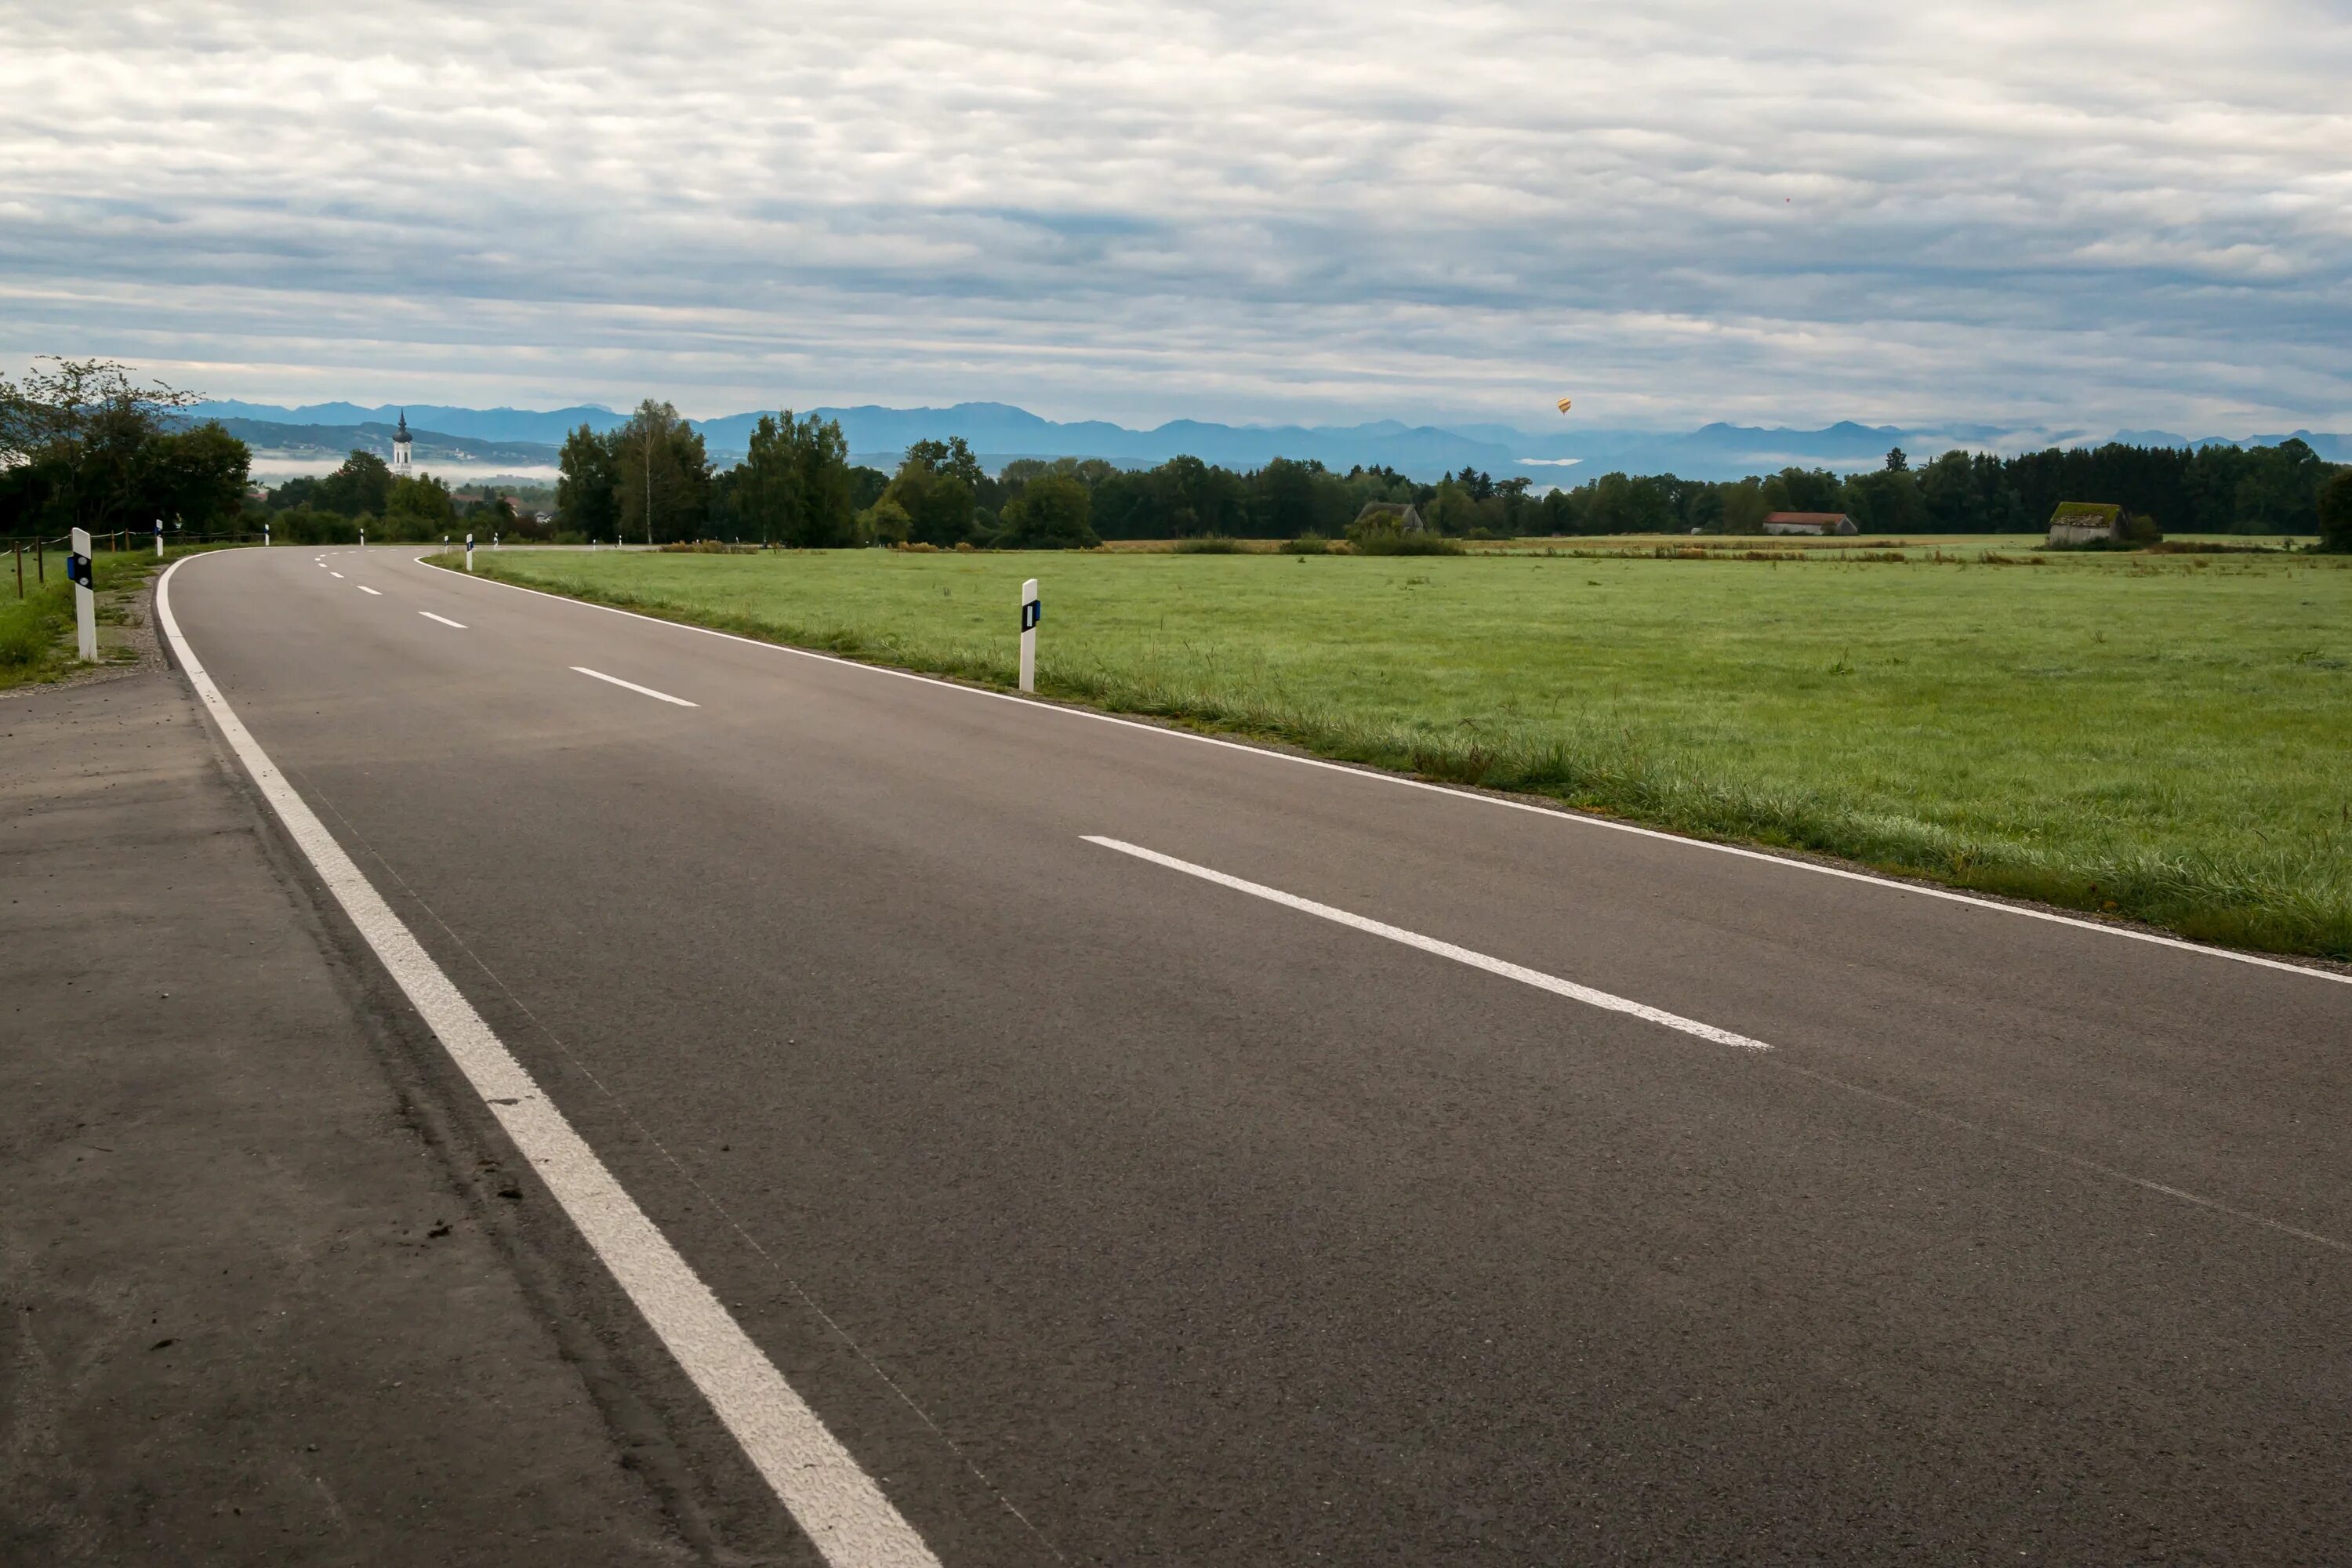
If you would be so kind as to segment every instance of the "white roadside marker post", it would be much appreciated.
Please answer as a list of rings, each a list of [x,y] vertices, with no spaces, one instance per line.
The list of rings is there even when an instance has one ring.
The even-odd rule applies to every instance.
[[[1022,586],[1019,666],[1019,689],[1025,693],[1034,693],[1036,628],[1043,616],[1037,579],[1029,579]]]
[[[164,552],[163,533],[163,521],[159,518],[154,523],[154,534],[155,554],[159,560],[163,558]]]
[[[270,524],[265,521],[264,529],[265,537],[264,542],[266,548],[271,544]]]
[[[465,538],[466,568],[470,574],[474,570],[474,559],[475,540],[474,535],[470,531]]]
[[[87,530],[76,526],[71,530],[68,573],[74,593],[79,656],[84,662],[95,662],[97,649],[94,612],[94,590],[92,574],[92,539]]]
[[[364,549],[366,544],[364,529],[359,530],[359,547]]]

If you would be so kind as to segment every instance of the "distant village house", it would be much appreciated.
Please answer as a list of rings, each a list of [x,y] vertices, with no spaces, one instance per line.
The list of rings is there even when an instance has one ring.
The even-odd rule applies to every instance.
[[[1776,511],[1768,514],[1761,526],[1766,534],[1854,535],[1857,531],[1856,526],[1846,513]]]

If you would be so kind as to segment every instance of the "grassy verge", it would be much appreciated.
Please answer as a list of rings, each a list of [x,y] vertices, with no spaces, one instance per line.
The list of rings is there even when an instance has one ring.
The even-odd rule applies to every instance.
[[[0,584],[0,689],[54,680],[89,668],[77,659],[73,604],[62,548],[49,550],[40,582],[29,555],[25,563],[25,596],[16,597],[14,563],[0,557],[8,575]],[[170,550],[160,562],[149,550],[101,551],[92,557],[100,664],[133,662],[137,655],[112,629],[135,624],[137,595],[157,569],[183,554],[198,553],[216,546],[194,546]]]
[[[828,553],[719,556],[478,553],[478,569],[521,584],[773,640],[1003,686],[1013,681],[1015,595],[1023,576],[1043,578],[1048,612],[1041,645],[1040,690],[1101,707],[1282,742],[1325,755],[1446,780],[1548,795],[1580,806],[1703,837],[1822,852],[1951,885],[2142,919],[2204,941],[2352,958],[2352,562],[2294,556],[2039,556],[2024,566],[2011,542],[1969,557],[1944,548],[1873,561],[1830,551],[1771,559],[1475,554],[1453,559],[1100,552],[1046,555]]]

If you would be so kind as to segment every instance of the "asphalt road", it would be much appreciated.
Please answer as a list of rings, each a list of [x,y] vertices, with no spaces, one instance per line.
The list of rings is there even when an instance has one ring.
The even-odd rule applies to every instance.
[[[240,718],[408,928],[793,1388],[944,1563],[2326,1561],[2352,1533],[2352,987],[2334,976],[2259,965],[746,644],[450,575],[395,552],[278,548],[190,561],[169,590],[180,628]],[[549,1204],[541,1237],[688,1455],[716,1530],[762,1539],[780,1505]],[[1118,842],[1461,951],[1437,951],[1093,840]],[[1670,1015],[1663,1022],[1532,983],[1512,965]]]

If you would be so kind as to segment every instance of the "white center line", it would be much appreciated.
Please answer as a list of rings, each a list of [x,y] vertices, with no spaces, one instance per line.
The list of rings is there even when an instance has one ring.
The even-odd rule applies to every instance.
[[[334,572],[331,570],[331,575],[339,579],[342,578],[343,574],[339,572]]]
[[[1599,1008],[1628,1015],[1718,1044],[1757,1052],[1773,1048],[1767,1043],[1391,925],[1307,900],[1114,838],[1087,835],[1084,840],[1337,923],[1439,955]]]
[[[1327,906],[1118,840],[1088,835],[1085,840],[1344,925],[1426,951],[1605,1009],[1622,1012],[1704,1038],[1751,1051],[1771,1051],[1769,1044],[1585,987],[1443,942]],[[2053,1159],[2097,1175],[2345,1253],[2352,1253],[2352,1244],[2022,1137],[1842,1079],[1776,1053],[1769,1059],[1782,1068],[1824,1085]]]
[[[381,591],[361,584],[359,587],[361,592],[382,597]]]
[[[698,704],[653,689],[587,668],[571,667],[575,671],[625,689],[669,703],[688,708],[697,708]]]
[[[419,611],[420,615],[426,618],[434,620],[443,625],[457,629],[467,629],[464,624],[428,611]]]

